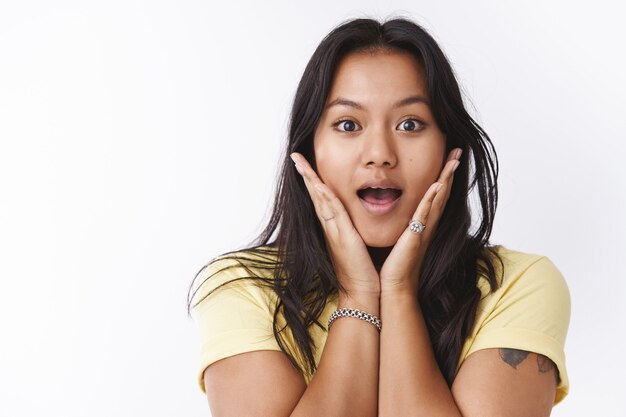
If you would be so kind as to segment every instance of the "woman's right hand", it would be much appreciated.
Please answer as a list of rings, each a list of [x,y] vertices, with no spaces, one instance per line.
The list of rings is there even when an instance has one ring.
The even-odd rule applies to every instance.
[[[323,183],[305,158],[299,153],[291,153],[291,157],[295,164],[296,169],[302,176],[324,232],[337,278],[346,290],[349,297],[356,300],[376,298],[380,297],[380,279],[362,238],[355,228],[346,210],[341,202],[327,185]]]

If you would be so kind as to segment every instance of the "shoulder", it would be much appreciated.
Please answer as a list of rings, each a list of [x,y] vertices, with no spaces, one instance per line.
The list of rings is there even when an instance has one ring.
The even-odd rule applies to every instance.
[[[510,348],[544,355],[552,360],[557,366],[561,379],[558,387],[556,403],[568,393],[568,380],[565,365],[564,345],[568,330],[571,312],[571,302],[569,289],[565,279],[555,264],[546,256],[514,250],[500,246],[493,248],[502,262],[494,262],[499,283],[499,287],[492,292],[486,278],[480,277],[478,284],[482,294],[476,313],[476,319],[471,333],[464,346],[461,362],[475,351],[490,348]]]
[[[488,282],[486,278],[481,276],[478,283],[484,298],[489,297],[499,298],[510,294],[511,291],[527,295],[540,291],[545,294],[553,294],[557,296],[563,301],[569,302],[570,298],[569,290],[566,280],[558,268],[547,256],[515,250],[500,245],[493,248],[499,259],[494,261],[494,265],[499,284],[499,288],[490,295]]]
[[[257,298],[262,294],[267,302],[268,292],[265,283],[272,279],[277,260],[277,250],[270,246],[260,246],[247,249],[228,252],[216,257],[202,267],[195,277],[190,299],[192,308],[196,307],[210,296],[221,292]]]
[[[276,262],[275,251],[268,247],[258,247],[250,249],[230,252],[219,256],[204,266],[196,276],[190,304],[200,338],[200,365],[197,379],[202,391],[206,389],[204,383],[204,371],[213,363],[232,356],[255,351],[281,351],[280,347],[275,339],[274,330],[274,309],[276,298],[271,287],[272,277]]]
[[[482,294],[479,313],[483,313],[482,318],[499,323],[504,327],[510,327],[514,325],[519,328],[540,328],[557,340],[564,342],[570,319],[571,309],[571,299],[567,282],[555,264],[546,256],[518,251],[500,246],[495,249],[502,262],[496,262],[496,270],[500,285],[495,291],[491,292],[487,280],[481,276],[478,284]]]

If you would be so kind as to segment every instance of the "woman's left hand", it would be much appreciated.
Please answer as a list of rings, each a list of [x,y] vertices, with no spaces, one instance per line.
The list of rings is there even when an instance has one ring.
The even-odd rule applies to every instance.
[[[436,183],[432,184],[422,198],[412,218],[419,221],[426,226],[422,232],[415,234],[407,227],[400,237],[385,261],[380,272],[381,293],[395,292],[416,295],[419,283],[419,276],[426,250],[431,239],[437,227],[440,218],[450,194],[454,172],[458,166],[462,150],[457,148],[451,151]]]

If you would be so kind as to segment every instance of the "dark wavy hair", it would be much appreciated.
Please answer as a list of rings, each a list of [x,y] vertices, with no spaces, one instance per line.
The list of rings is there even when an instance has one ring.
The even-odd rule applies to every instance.
[[[217,258],[234,260],[236,264],[220,269],[243,267],[249,275],[232,280],[251,279],[271,288],[277,295],[273,328],[276,340],[293,365],[302,372],[312,375],[317,367],[314,358],[316,348],[308,330],[314,325],[327,329],[318,320],[330,296],[342,291],[333,268],[324,237],[324,233],[302,179],[288,155],[295,151],[301,153],[310,161],[314,161],[313,138],[331,87],[335,70],[346,55],[355,52],[398,51],[412,54],[422,64],[432,113],[437,124],[446,137],[447,153],[457,146],[464,150],[456,173],[449,199],[425,255],[420,278],[418,295],[438,365],[450,387],[454,378],[463,344],[473,325],[481,293],[476,284],[481,275],[488,280],[492,291],[498,289],[495,262],[503,263],[489,242],[497,204],[497,185],[498,165],[496,153],[488,136],[466,111],[460,90],[449,62],[433,38],[420,26],[405,18],[396,18],[383,23],[367,18],[358,18],[343,23],[331,31],[318,46],[307,65],[298,86],[292,107],[286,151],[283,157],[271,216],[260,236],[246,248],[224,254]],[[209,263],[196,274],[188,293],[188,313],[213,292],[197,298],[196,279]],[[471,191],[476,192],[480,205],[474,231],[469,203]],[[297,351],[291,351],[287,345],[284,332],[288,327],[297,345]],[[284,316],[287,325],[279,328],[277,320],[279,313]]]

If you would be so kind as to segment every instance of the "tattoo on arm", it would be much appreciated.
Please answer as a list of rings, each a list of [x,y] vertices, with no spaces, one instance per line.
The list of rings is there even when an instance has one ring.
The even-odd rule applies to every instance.
[[[554,368],[554,365],[552,361],[544,355],[538,354],[537,357],[538,370],[543,373],[544,373],[548,372]]]
[[[518,365],[527,358],[529,352],[527,351],[509,348],[500,348],[499,352],[501,359],[515,369],[517,369],[517,365]]]
[[[517,366],[527,358],[530,352],[527,351],[509,348],[499,348],[499,352],[501,359],[513,368],[517,370]],[[560,378],[558,369],[552,360],[541,354],[537,354],[537,361],[538,371],[542,373],[546,373],[554,370],[555,380],[558,386]]]
[[[560,379],[560,375],[558,369],[552,360],[545,356],[541,354],[537,354],[537,363],[539,371],[543,373],[549,372],[550,370],[554,370],[555,381],[558,386]]]

